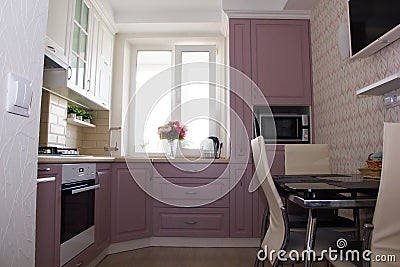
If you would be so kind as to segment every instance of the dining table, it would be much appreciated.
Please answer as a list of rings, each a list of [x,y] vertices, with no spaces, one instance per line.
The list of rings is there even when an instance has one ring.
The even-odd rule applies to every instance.
[[[379,180],[367,179],[358,174],[353,175],[333,174],[313,174],[311,175],[275,175],[273,178],[279,193],[282,197],[308,210],[308,217],[306,233],[306,238],[304,248],[307,252],[313,251],[314,247],[318,222],[318,211],[325,209],[350,209],[371,208],[375,207],[379,186]],[[312,259],[307,256],[303,265],[308,267],[312,265]],[[356,221],[359,227],[359,220]]]

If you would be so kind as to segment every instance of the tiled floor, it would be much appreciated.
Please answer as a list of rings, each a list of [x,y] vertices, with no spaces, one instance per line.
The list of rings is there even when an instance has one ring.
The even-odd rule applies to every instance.
[[[255,257],[258,250],[257,248],[188,248],[166,247],[151,247],[149,248],[139,249],[107,256],[97,267],[173,267],[252,267],[254,263]],[[313,264],[313,266],[326,266],[326,263]],[[270,265],[266,263],[264,267],[269,267]],[[295,267],[303,265],[295,265]]]

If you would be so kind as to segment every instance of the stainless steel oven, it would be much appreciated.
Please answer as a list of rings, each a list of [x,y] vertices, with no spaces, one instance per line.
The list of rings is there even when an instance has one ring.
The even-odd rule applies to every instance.
[[[61,266],[66,263],[94,242],[95,225],[94,220],[95,190],[101,186],[95,183],[96,173],[96,163],[83,163],[81,164],[63,164],[62,169],[61,208],[61,239],[60,262]]]

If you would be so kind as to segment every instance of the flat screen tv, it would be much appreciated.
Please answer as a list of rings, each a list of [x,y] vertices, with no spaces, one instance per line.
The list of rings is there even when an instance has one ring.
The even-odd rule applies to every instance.
[[[380,50],[400,37],[400,0],[349,0],[348,3],[350,40],[350,44],[351,56],[355,57],[360,56],[368,56]]]

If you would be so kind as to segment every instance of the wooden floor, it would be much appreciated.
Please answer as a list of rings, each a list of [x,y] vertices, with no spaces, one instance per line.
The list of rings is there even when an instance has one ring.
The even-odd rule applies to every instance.
[[[164,247],[151,247],[110,255],[108,255],[97,267],[172,267],[252,267],[258,250],[257,248],[198,248]],[[321,262],[317,264],[313,264],[313,266],[327,266]],[[269,267],[271,264],[265,263],[265,267]],[[303,265],[295,265],[295,267]]]
[[[248,267],[252,267],[258,250],[257,248],[198,248],[164,247],[151,247],[110,255],[108,255],[97,267],[109,267],[114,266],[129,267]]]

